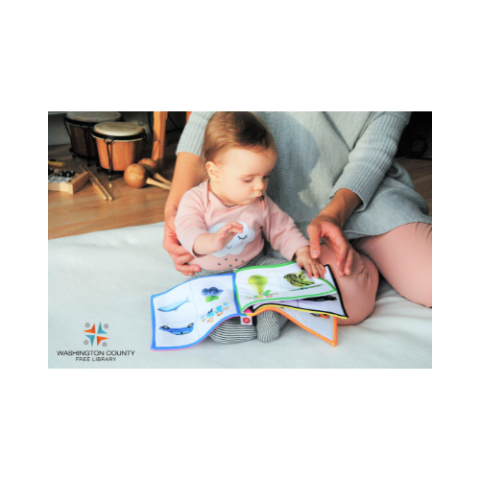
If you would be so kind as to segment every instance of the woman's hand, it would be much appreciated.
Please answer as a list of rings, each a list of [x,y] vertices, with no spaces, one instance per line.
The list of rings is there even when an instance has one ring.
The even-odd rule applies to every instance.
[[[295,253],[295,259],[299,266],[305,269],[309,277],[314,276],[317,278],[323,278],[325,271],[324,266],[320,264],[318,260],[311,257],[309,245],[301,248]]]
[[[320,239],[323,238],[326,244],[331,248],[335,255],[339,276],[350,275],[352,270],[354,250],[343,232],[343,226],[348,218],[353,212],[362,202],[359,196],[349,189],[341,188],[335,194],[331,201],[310,224],[307,229],[310,240],[310,244],[311,254],[313,258],[320,258]]]
[[[179,244],[174,223],[175,216],[171,215],[165,222],[163,248],[167,251],[174,261],[176,270],[185,275],[190,277],[194,273],[200,271],[200,267],[196,265],[188,265],[187,262],[191,261],[194,257],[182,246]]]
[[[307,228],[307,230],[310,240],[310,247],[312,258],[320,258],[320,254],[321,248],[319,239],[323,238],[326,244],[331,248],[335,255],[339,276],[350,275],[353,263],[353,255],[354,251],[348,240],[345,236],[337,219],[321,213],[315,217]]]

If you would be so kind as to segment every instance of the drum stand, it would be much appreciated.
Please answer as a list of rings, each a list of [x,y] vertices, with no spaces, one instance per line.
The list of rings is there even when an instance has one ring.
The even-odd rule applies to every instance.
[[[113,169],[113,144],[115,143],[115,139],[107,138],[105,141],[109,164],[108,177],[110,182],[113,178],[113,173],[117,173],[121,176],[123,176],[124,172],[118,172]],[[143,144],[141,152],[139,158],[142,158],[144,151],[147,139],[146,133],[145,132],[142,138]],[[99,165],[97,167],[97,171],[103,171],[107,172],[108,171]],[[135,164],[138,160],[134,160]]]
[[[110,139],[106,139],[105,142],[108,155],[109,165],[108,175],[109,181],[111,181],[113,177],[113,171],[114,173],[113,166],[113,160],[112,158],[113,154],[112,149],[113,151],[113,145],[115,141],[115,140]]]
[[[74,161],[76,157],[86,160],[89,168],[92,161],[96,166],[98,171],[100,171],[100,166],[99,162],[98,151],[94,145],[94,150],[92,153],[91,145],[88,140],[91,138],[91,126],[76,125],[81,128],[84,136],[85,146],[87,152],[86,156],[74,151],[73,144],[72,136],[67,124],[65,115],[63,118],[64,124],[70,139],[71,147],[69,150],[71,154]]]

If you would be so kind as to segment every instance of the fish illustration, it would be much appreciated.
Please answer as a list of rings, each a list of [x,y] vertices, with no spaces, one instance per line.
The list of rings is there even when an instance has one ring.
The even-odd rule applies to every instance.
[[[179,308],[184,304],[188,302],[190,302],[190,297],[189,295],[186,299],[177,301],[163,307],[158,308],[157,310],[167,313],[170,312],[175,311]]]

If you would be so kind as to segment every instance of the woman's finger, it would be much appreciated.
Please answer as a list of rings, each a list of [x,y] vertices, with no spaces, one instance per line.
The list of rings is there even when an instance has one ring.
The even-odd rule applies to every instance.
[[[187,276],[191,276],[192,275],[196,272],[200,270],[200,267],[192,265],[185,264],[183,265],[175,264],[175,266],[176,270],[183,274]]]
[[[174,260],[175,262],[177,257],[183,255],[188,254],[188,251],[181,245],[171,240],[165,240],[163,246],[164,248],[170,255]]]
[[[181,265],[185,264],[192,260],[194,258],[190,253],[186,251],[186,253],[179,255],[174,258],[174,262]]]
[[[352,246],[349,250],[345,264],[345,275],[350,275],[352,271],[353,265],[354,255],[354,251]]]
[[[309,237],[310,243],[310,253],[313,258],[320,258],[320,231],[316,224],[312,221],[307,228],[307,232]]]
[[[340,235],[333,239],[333,243],[334,251],[336,258],[336,262],[340,276],[344,276],[344,269],[347,253],[349,248],[349,244],[348,244],[343,236],[344,235]]]

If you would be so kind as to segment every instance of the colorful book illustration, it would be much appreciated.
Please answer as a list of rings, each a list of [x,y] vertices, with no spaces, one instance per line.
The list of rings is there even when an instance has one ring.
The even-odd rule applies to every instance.
[[[220,324],[230,318],[237,317],[244,318],[243,324],[252,324],[251,319],[260,313],[269,310],[278,312],[306,330],[333,345],[337,345],[337,318],[348,318],[337,284],[329,266],[327,264],[324,279],[310,278],[295,261],[282,264],[266,266],[257,266],[238,269],[235,273],[212,275],[189,280],[165,292],[151,297],[151,303],[153,338],[151,348],[155,350],[165,350],[189,347],[201,342]]]

